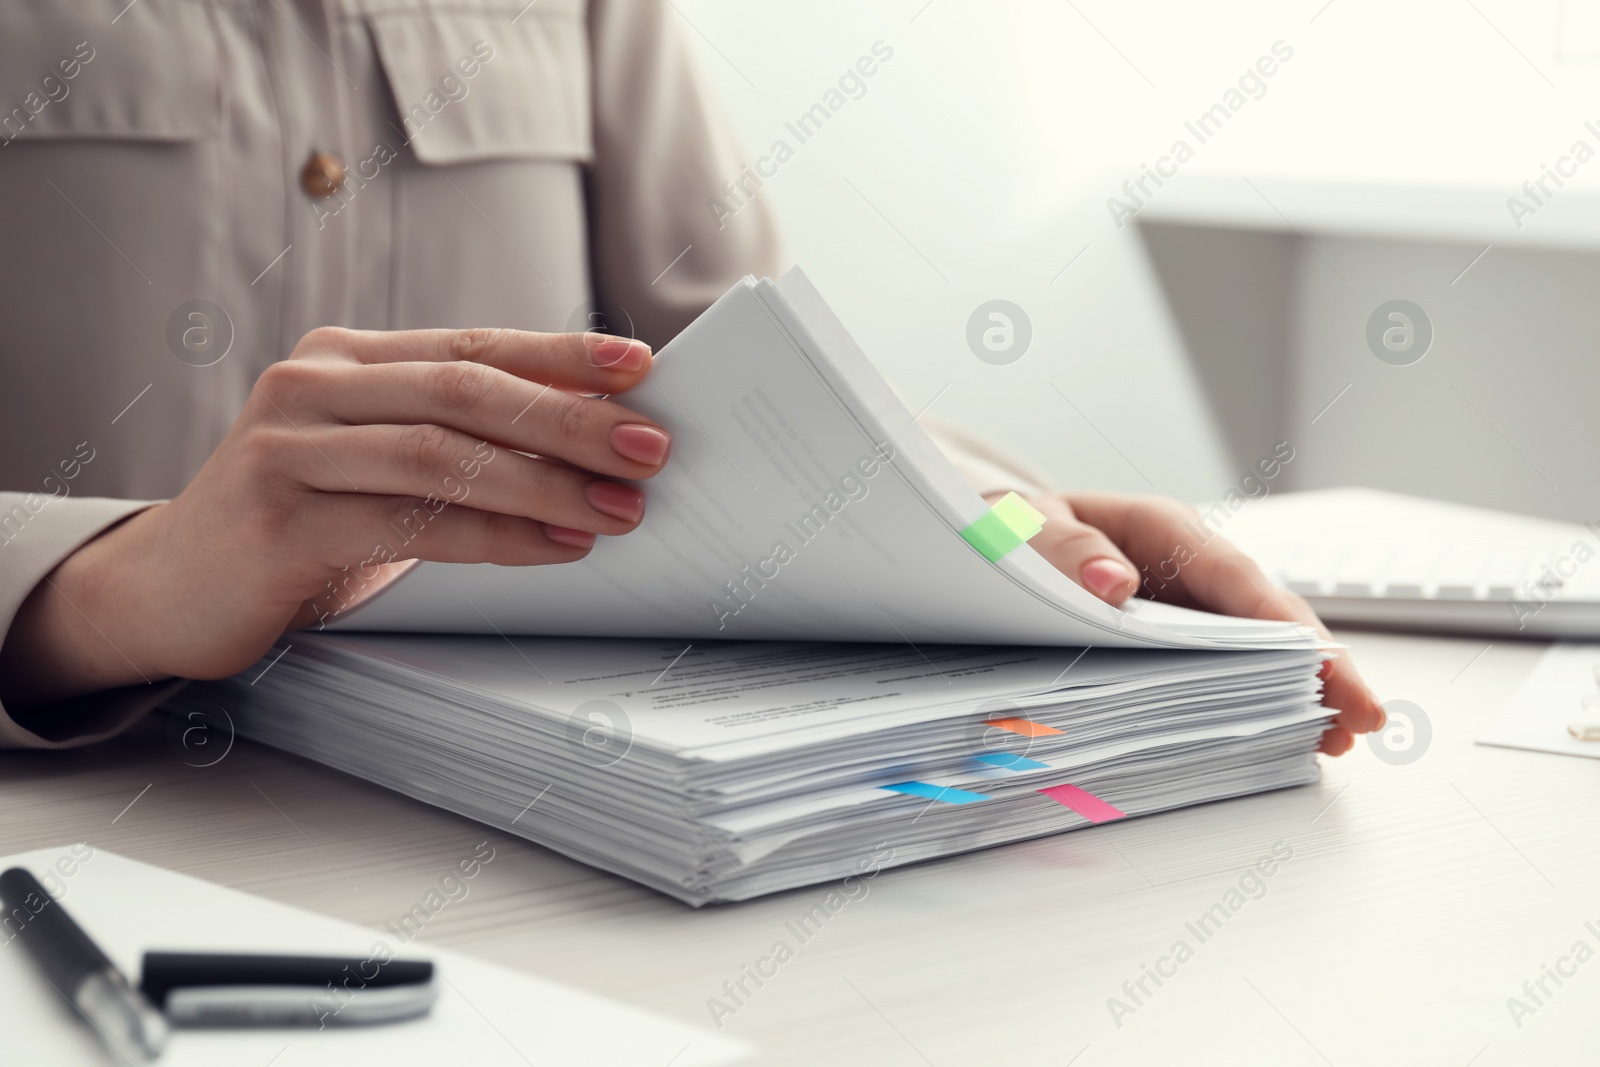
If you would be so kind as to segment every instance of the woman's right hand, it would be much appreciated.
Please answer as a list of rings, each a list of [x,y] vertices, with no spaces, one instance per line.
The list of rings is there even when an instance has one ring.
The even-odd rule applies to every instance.
[[[597,535],[626,535],[642,518],[645,495],[628,481],[647,479],[663,468],[671,442],[666,430],[614,401],[582,394],[620,394],[642,382],[652,358],[645,344],[598,334],[540,334],[501,330],[370,332],[325,328],[306,334],[290,357],[263,372],[236,423],[187,488],[171,501],[140,512],[79,548],[31,593],[0,650],[5,700],[44,700],[165,677],[218,678],[236,673],[259,659],[285,630],[315,622],[373,594],[414,560],[523,565],[570,562],[586,556]]]

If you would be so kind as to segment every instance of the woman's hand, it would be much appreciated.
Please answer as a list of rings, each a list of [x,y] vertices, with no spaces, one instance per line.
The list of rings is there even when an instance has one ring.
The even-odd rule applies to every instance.
[[[1051,493],[1026,498],[1048,518],[1043,530],[1028,543],[1061,571],[1105,602],[1118,606],[1141,589],[1152,599],[1239,617],[1299,622],[1328,634],[1304,599],[1273,584],[1247,555],[1217,535],[1204,540],[1196,536],[1198,514],[1189,507],[1165,498],[1103,493]],[[1334,657],[1324,666],[1324,703],[1339,713],[1322,739],[1323,752],[1341,755],[1353,745],[1353,734],[1378,730],[1386,718],[1379,702],[1361,680],[1347,656],[1333,649]],[[989,494],[991,504],[1004,493]]]
[[[43,700],[164,677],[223,678],[254,663],[285,630],[331,616],[376,592],[415,559],[524,565],[569,562],[585,557],[598,535],[623,535],[638,526],[644,510],[644,493],[626,482],[650,478],[663,467],[671,442],[665,430],[614,401],[581,394],[620,394],[641,382],[652,361],[647,345],[597,334],[538,334],[499,330],[364,332],[327,328],[306,334],[290,358],[264,371],[234,426],[187,488],[171,501],[145,510],[99,536],[68,557],[25,601],[0,652],[6,700]]]

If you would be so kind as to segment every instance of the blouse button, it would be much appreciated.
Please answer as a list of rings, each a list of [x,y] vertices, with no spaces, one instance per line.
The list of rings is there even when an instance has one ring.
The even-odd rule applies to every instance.
[[[306,194],[314,198],[326,198],[333,195],[341,189],[345,181],[346,169],[342,161],[332,154],[320,152],[314,152],[306,163],[301,173],[301,184]]]

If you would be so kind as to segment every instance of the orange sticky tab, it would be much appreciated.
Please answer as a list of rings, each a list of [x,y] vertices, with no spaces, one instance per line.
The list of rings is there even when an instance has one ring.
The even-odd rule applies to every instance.
[[[1009,718],[986,721],[985,726],[996,727],[1028,737],[1033,737],[1051,735],[1063,735],[1062,731],[1022,718]]]

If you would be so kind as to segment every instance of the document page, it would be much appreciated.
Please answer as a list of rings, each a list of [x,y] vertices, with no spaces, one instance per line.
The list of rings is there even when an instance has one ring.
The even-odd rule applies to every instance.
[[[746,278],[659,353],[655,369],[625,402],[673,431],[673,458],[662,474],[644,485],[649,500],[643,526],[626,536],[600,539],[590,556],[575,564],[524,568],[424,563],[370,603],[331,622],[335,629],[542,635],[1193,648],[1309,648],[1308,633],[1293,626],[1170,612],[1148,603],[1129,613],[1109,607],[1066,578],[1025,544],[993,563],[960,536],[988,507],[918,427],[802,274],[793,270],[780,285]]]
[[[1600,645],[1562,642],[1551,645],[1520,686],[1509,704],[1476,741],[1481,744],[1596,758],[1600,758],[1600,741],[1579,740],[1569,729],[1570,724],[1587,721],[1594,714],[1582,701],[1596,692],[1596,671],[1600,664]],[[1418,743],[1416,723],[1407,723],[1405,736],[1409,745]]]
[[[350,677],[371,673],[374,661],[391,663],[407,674],[407,684],[456,694],[475,693],[529,723],[563,731],[574,721],[628,737],[628,743],[686,759],[730,760],[870,734],[894,726],[976,716],[998,718],[1071,702],[1074,690],[1089,692],[1100,702],[1134,699],[1158,686],[1231,687],[1233,705],[1246,704],[1248,693],[1279,680],[1295,683],[1300,707],[1315,703],[1309,676],[1316,652],[1236,653],[997,647],[986,645],[912,647],[906,644],[751,642],[672,643],[638,640],[428,638],[356,634],[299,638],[294,651],[317,658],[350,657]],[[294,659],[279,664],[295,673]]]

